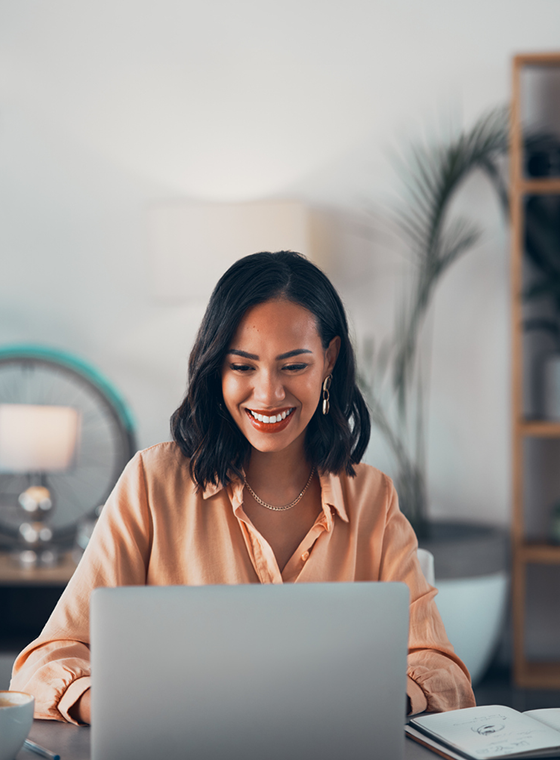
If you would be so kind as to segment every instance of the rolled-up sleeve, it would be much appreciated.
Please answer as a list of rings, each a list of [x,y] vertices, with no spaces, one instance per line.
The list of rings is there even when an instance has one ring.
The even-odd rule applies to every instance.
[[[391,482],[387,479],[388,490],[386,523],[380,571],[380,580],[404,581],[410,589],[410,615],[407,693],[411,701],[411,713],[452,710],[476,705],[468,671],[462,662],[456,655],[448,639],[434,599],[438,590],[428,584],[421,570],[417,555],[417,538],[409,522],[399,510],[396,492]]]
[[[140,456],[136,455],[127,466],[103,510],[84,555],[41,634],[21,652],[15,663],[10,688],[33,694],[35,698],[35,718],[75,722],[69,715],[70,709],[90,686],[89,603],[92,589],[105,586],[145,585],[151,542],[151,523]]]

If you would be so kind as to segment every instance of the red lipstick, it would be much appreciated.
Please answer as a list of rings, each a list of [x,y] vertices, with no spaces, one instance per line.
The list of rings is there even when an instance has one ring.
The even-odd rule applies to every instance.
[[[290,414],[289,414],[278,422],[272,423],[265,423],[255,418],[249,409],[244,409],[252,425],[257,431],[265,433],[275,433],[283,431],[289,424],[294,413],[294,409],[292,406]],[[281,415],[283,411],[288,411],[288,409],[284,409],[274,414],[263,412],[259,410],[252,410],[256,413],[268,416],[276,416]]]

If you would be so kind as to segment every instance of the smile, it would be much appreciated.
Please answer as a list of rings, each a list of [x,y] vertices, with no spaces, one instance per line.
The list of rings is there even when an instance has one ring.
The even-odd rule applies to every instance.
[[[278,412],[272,415],[263,414],[262,412],[244,408],[251,424],[257,431],[265,433],[275,433],[283,431],[290,423],[292,419],[292,414],[295,410],[295,406]]]
[[[291,408],[275,415],[269,416],[258,413],[252,410],[247,410],[253,417],[255,419],[266,424],[274,424],[283,420],[292,413],[293,409]]]

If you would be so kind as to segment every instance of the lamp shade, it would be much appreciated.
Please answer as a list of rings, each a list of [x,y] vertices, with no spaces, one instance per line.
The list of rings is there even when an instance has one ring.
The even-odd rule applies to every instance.
[[[20,404],[0,404],[0,472],[23,473],[55,472],[67,470],[72,464],[78,439],[80,424],[80,416],[78,410],[70,407]]]
[[[264,251],[294,250],[311,257],[309,211],[302,203],[293,201],[244,203],[182,203],[154,206],[149,215],[153,280],[156,296],[165,300],[207,300],[219,278],[234,261],[248,254]]]

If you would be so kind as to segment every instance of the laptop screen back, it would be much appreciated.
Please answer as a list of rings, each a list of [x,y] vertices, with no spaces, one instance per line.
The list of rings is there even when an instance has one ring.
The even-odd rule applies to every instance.
[[[92,760],[146,760],[189,757],[198,760],[329,760],[403,757],[409,593],[405,584],[389,583],[307,584],[176,587],[130,587],[97,589],[92,596],[91,634],[92,648]]]

